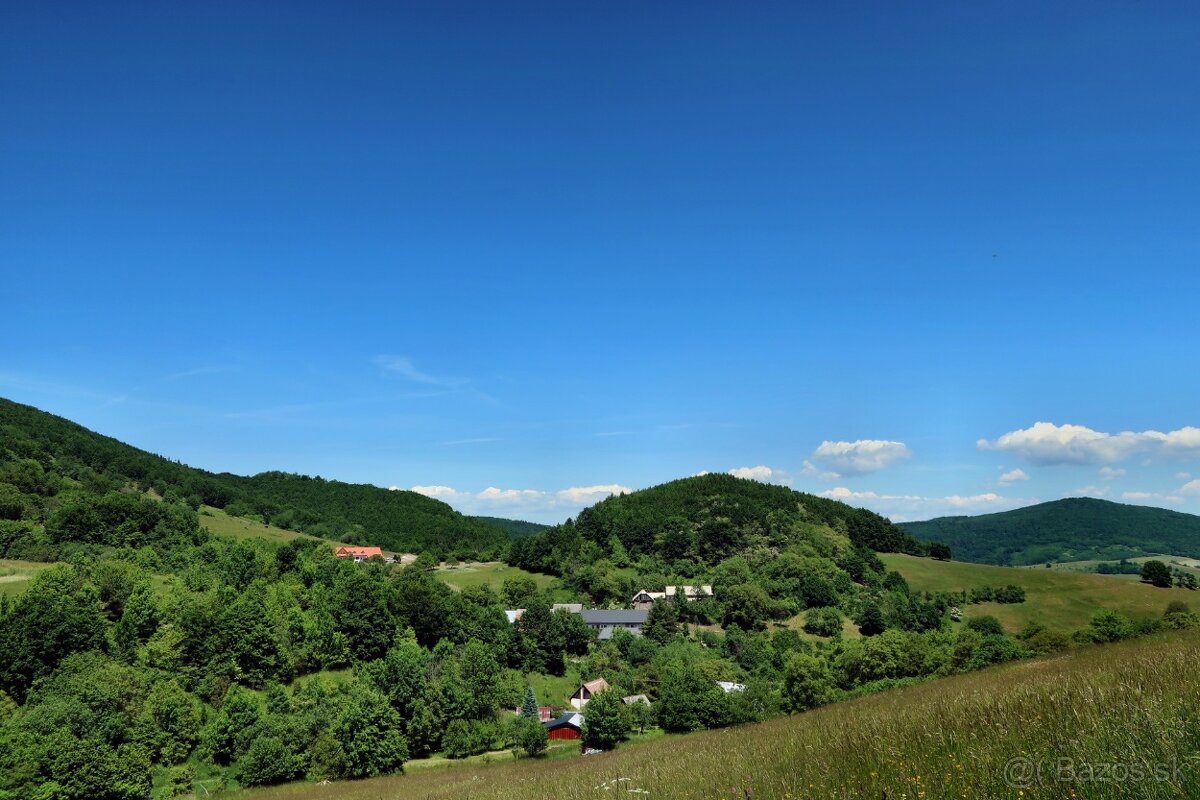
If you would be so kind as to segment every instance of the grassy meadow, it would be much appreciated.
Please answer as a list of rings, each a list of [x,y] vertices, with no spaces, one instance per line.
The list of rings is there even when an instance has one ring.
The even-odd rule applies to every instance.
[[[1026,602],[1018,604],[981,603],[962,607],[966,618],[987,615],[995,616],[1009,632],[1017,632],[1029,622],[1039,622],[1048,628],[1068,633],[1086,626],[1099,609],[1116,610],[1135,620],[1160,616],[1170,601],[1179,600],[1200,607],[1200,594],[1183,589],[1162,589],[1135,581],[1121,580],[1113,576],[1066,572],[1042,568],[1034,569],[996,566],[954,561],[945,562],[899,554],[881,554],[884,563],[901,574],[913,589],[924,591],[951,591],[986,585],[999,586],[1010,584],[1021,586],[1026,591]]]
[[[231,516],[221,509],[203,505],[199,512],[199,520],[201,525],[214,535],[237,539],[263,538],[273,542],[282,544],[297,538],[317,539],[317,537],[260,523],[241,517]]]
[[[0,595],[6,595],[11,598],[23,592],[32,578],[39,572],[52,566],[53,564],[9,559],[0,559]]]
[[[426,798],[430,800],[556,800],[629,796],[668,800],[700,798],[876,798],[923,800],[1026,798],[1193,798],[1200,783],[1200,631],[1171,632],[1113,645],[1084,648],[1054,657],[1022,662],[896,690],[757,725],[660,739],[602,755],[561,760],[479,762],[445,770],[414,769],[406,775],[330,785],[296,784],[248,792],[251,798],[291,800]]]
[[[539,589],[550,589],[558,586],[558,579],[553,576],[530,572],[499,562],[463,562],[452,565],[442,565],[434,572],[435,576],[453,588],[460,591],[470,586],[489,585],[496,593],[501,590],[504,580],[511,577],[529,577],[535,580]]]
[[[1140,565],[1152,560],[1162,561],[1172,568],[1200,577],[1200,560],[1181,556],[1159,554],[1146,556],[1128,557],[1127,561]],[[1103,563],[1113,563],[1109,560],[1087,560],[1063,562],[1053,562],[1049,570],[1054,571],[1095,574],[1096,567]],[[1118,574],[1105,576],[1140,582],[1140,574]],[[1044,565],[1024,567],[1024,569],[1045,569]]]

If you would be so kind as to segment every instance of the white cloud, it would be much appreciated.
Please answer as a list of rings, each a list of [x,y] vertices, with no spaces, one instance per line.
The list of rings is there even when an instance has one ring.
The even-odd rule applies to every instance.
[[[968,496],[956,495],[933,497],[914,495],[889,495],[868,491],[855,491],[845,487],[837,487],[819,493],[820,496],[871,509],[895,521],[903,521],[951,515],[960,515],[965,512],[982,513],[1006,510],[1029,504],[1026,500],[1005,497],[994,493],[986,493]]]
[[[617,484],[609,484],[584,487],[572,487],[557,492],[557,497],[561,500],[574,504],[584,504],[589,505],[611,495],[629,493],[633,491],[630,487]]]
[[[414,382],[439,386],[459,386],[467,381],[459,378],[450,378],[432,375],[417,368],[413,361],[408,356],[388,355],[380,355],[373,358],[374,363],[385,371],[398,375]]]
[[[739,467],[728,470],[728,474],[744,479],[764,481],[770,478],[774,471],[769,467],[760,465],[753,467]]]
[[[1007,485],[1019,481],[1027,481],[1030,479],[1029,475],[1019,468],[1016,468],[1001,475],[999,481],[1001,485]]]
[[[410,487],[410,491],[434,498],[457,496],[459,493],[454,489],[447,486],[437,485],[423,486],[418,485]],[[400,487],[394,486],[390,487],[391,490],[399,490]]]
[[[1188,456],[1200,453],[1200,427],[1188,426],[1162,435],[1162,448],[1170,454]]]
[[[489,486],[481,491],[465,491],[442,485],[415,485],[409,490],[446,502],[462,514],[494,515],[550,523],[560,522],[610,495],[633,492],[632,487],[613,483],[609,484],[566,488],[556,491]],[[400,486],[391,486],[391,490],[401,490]]]
[[[1200,479],[1195,479],[1186,483],[1178,490],[1178,494],[1190,496],[1200,496]]]
[[[1038,422],[1029,428],[1010,432],[993,441],[981,438],[976,444],[980,449],[1010,452],[1038,465],[1113,463],[1139,453],[1158,454],[1175,457],[1200,454],[1200,428],[1186,427],[1165,433],[1153,430],[1138,432],[1126,431],[1114,434],[1094,430],[1085,426],[1069,424],[1059,426],[1049,422]]]
[[[1192,479],[1192,474],[1183,470],[1182,472],[1176,473],[1175,477],[1177,480],[1188,481]]]
[[[544,493],[536,490],[528,489],[500,489],[496,487],[488,487],[476,495],[477,499],[490,502],[509,503],[518,501],[536,499],[542,497]]]
[[[753,480],[765,483],[770,483],[784,485],[792,485],[791,475],[786,472],[763,465],[751,467],[739,467],[728,470],[728,474],[739,478]]]
[[[1101,498],[1107,495],[1108,490],[1094,485],[1089,485],[1084,487],[1078,488],[1064,494],[1064,497],[1084,497]]]
[[[1121,497],[1125,500],[1135,502],[1172,503],[1178,503],[1183,502],[1184,498],[1175,494],[1165,494],[1153,492],[1139,491],[1127,491],[1122,493]]]
[[[804,460],[801,472],[805,475],[828,481],[837,480],[842,476],[838,473],[833,471],[824,471],[819,468],[809,460]]]
[[[917,500],[924,499],[919,496],[891,495],[880,495],[873,491],[855,491],[845,487],[837,487],[817,493],[821,496],[845,502],[850,499],[869,499],[876,500],[880,499],[899,500]]]
[[[812,454],[811,459],[829,470],[848,476],[862,475],[880,470],[911,456],[911,450],[902,442],[882,440],[858,440],[853,442],[839,441],[824,441]]]
[[[1099,469],[1099,476],[1104,480],[1114,480],[1124,476],[1127,474],[1127,470],[1120,468],[1114,468],[1106,466]]]

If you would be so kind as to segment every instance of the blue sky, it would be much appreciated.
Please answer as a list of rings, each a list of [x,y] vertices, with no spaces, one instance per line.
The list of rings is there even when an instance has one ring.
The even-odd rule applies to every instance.
[[[1200,13],[1193,4],[1164,2],[881,4],[571,3],[5,4],[0,20],[0,272],[0,393],[197,467],[246,473],[276,469],[427,491],[466,511],[556,522],[618,487],[637,488],[704,471],[734,470],[868,506],[899,519],[993,511],[1079,492],[1200,512],[1200,372],[1196,368],[1200,287]]]

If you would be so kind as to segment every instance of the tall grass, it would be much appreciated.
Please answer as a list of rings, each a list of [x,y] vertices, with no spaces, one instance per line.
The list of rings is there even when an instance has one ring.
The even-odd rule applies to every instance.
[[[322,786],[296,785],[252,793],[254,798],[427,798],[443,800],[571,800],[575,798],[866,798],[895,800],[1021,798],[1200,798],[1200,632],[1188,631],[1077,651],[1053,658],[1025,662],[901,689],[758,725],[669,738],[599,756],[544,762],[525,761]],[[1023,766],[1040,764],[1041,778]],[[1151,774],[1153,765],[1164,765],[1162,775]]]

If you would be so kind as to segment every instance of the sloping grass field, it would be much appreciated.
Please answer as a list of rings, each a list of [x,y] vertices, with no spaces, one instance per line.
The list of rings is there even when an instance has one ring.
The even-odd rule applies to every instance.
[[[665,738],[602,755],[561,760],[478,765],[326,786],[299,784],[250,792],[252,798],[382,800],[417,798],[444,800],[572,800],[587,798],[642,797],[658,800],[705,798],[863,798],[897,800],[978,800],[1034,798],[1189,798],[1200,793],[1200,632],[1185,630],[1112,645],[1083,648],[1055,657],[1017,663],[892,691],[753,726]]]
[[[241,517],[231,516],[221,509],[203,505],[199,513],[199,523],[212,534],[237,539],[246,539],[258,537],[282,544],[297,538],[317,539],[318,538],[305,534],[255,522]]]
[[[559,584],[558,579],[553,576],[530,572],[499,562],[464,562],[454,565],[442,565],[433,574],[451,587],[460,591],[470,586],[489,585],[496,593],[501,590],[504,580],[511,577],[528,577],[534,579],[539,589],[553,588]]]
[[[1148,561],[1155,560],[1162,561],[1172,568],[1200,577],[1200,560],[1181,556],[1162,554],[1131,557],[1126,560],[1132,563],[1141,565]],[[1095,574],[1095,568],[1102,563],[1112,563],[1111,559],[1106,561],[1092,560],[1061,562],[1052,563],[1050,569],[1056,571]],[[1140,581],[1140,574],[1113,574],[1105,577],[1114,577],[1125,580]],[[1024,569],[1045,569],[1045,566],[1031,566]]]
[[[1026,602],[1018,604],[981,603],[962,607],[965,618],[989,615],[996,617],[1009,632],[1017,632],[1029,622],[1038,622],[1051,629],[1067,633],[1086,627],[1099,609],[1119,611],[1132,619],[1160,617],[1170,601],[1179,600],[1200,608],[1200,593],[1178,588],[1164,589],[1111,576],[1063,572],[1043,568],[1037,569],[1006,567],[952,561],[944,562],[900,554],[881,554],[884,563],[901,574],[913,589],[924,591],[955,591],[980,586],[1019,585],[1026,591]]]
[[[26,589],[30,580],[39,572],[54,565],[47,563],[7,559],[0,559],[0,595],[15,597]]]

